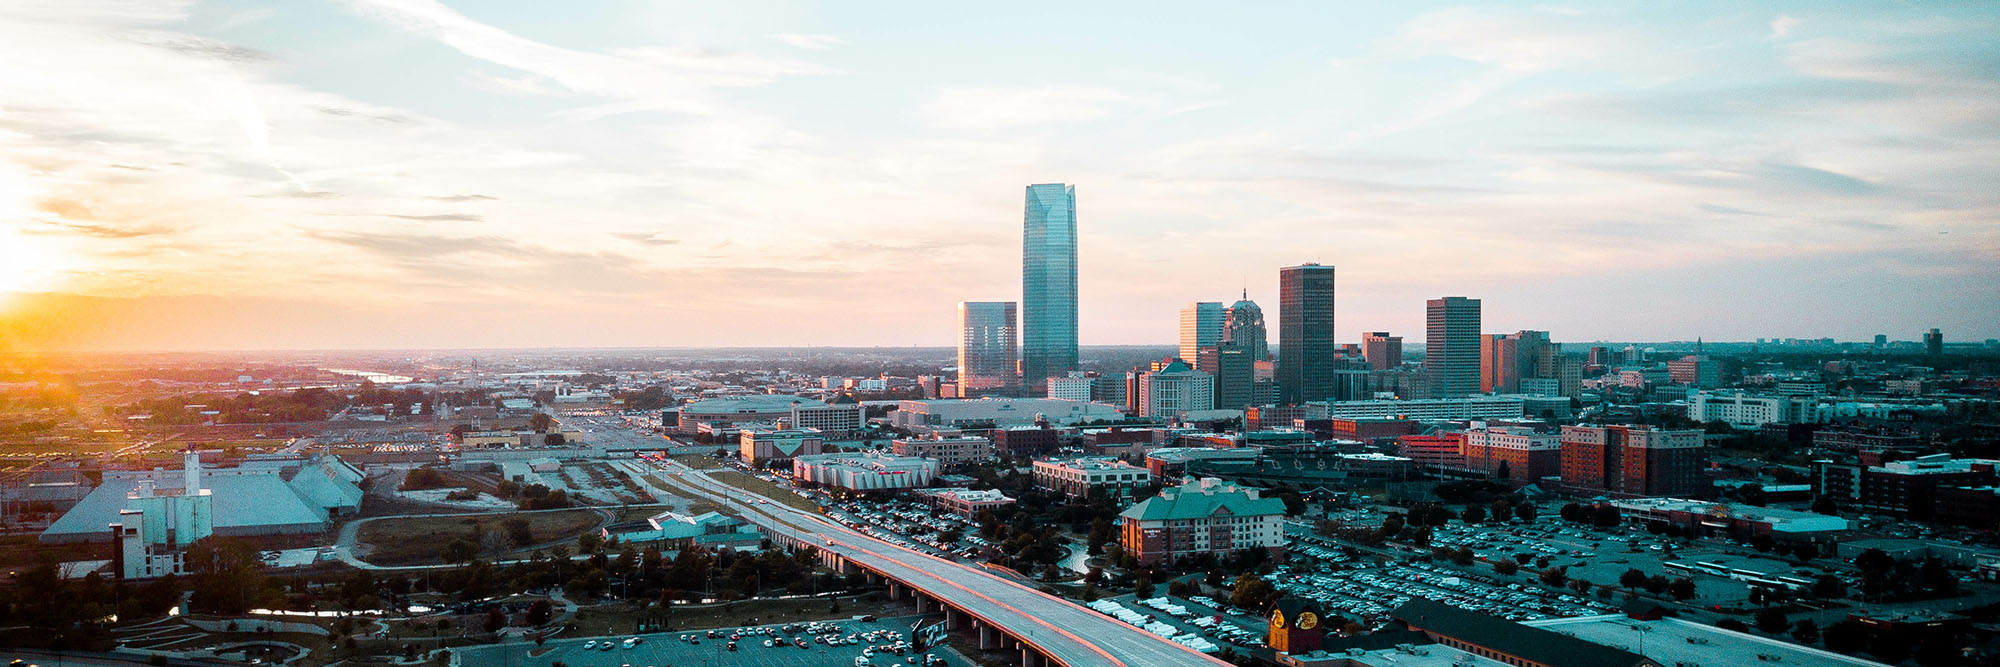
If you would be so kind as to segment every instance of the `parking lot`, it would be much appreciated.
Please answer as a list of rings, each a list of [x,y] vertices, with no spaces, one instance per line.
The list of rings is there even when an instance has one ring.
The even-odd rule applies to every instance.
[[[522,642],[457,649],[465,665],[496,665],[545,666],[560,662],[570,667],[589,667],[725,665],[759,667],[851,667],[866,651],[869,665],[919,665],[972,667],[963,657],[943,647],[921,652],[905,647],[900,654],[891,647],[907,644],[912,626],[920,620],[928,624],[942,618],[934,615],[883,619],[867,622],[856,620],[752,626],[725,629],[550,640],[541,654],[532,656],[533,643]]]

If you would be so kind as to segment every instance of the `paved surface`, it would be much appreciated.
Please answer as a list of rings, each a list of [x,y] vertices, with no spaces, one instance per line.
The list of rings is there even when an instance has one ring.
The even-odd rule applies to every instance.
[[[622,641],[630,635],[596,638],[553,639],[546,642],[547,654],[529,657],[533,643],[521,642],[454,649],[463,667],[495,665],[541,667],[560,661],[571,667],[663,666],[796,667],[851,667],[870,642],[835,647],[811,643],[808,649],[796,646],[764,647],[765,635],[747,636],[740,640],[736,651],[727,651],[727,639],[707,639],[704,630],[686,632],[700,638],[700,645],[679,641],[682,631],[636,635],[644,640],[632,649],[622,648],[622,643],[609,650],[583,649],[584,642]],[[916,616],[865,623],[847,620],[836,623],[849,632],[885,629],[901,631],[907,635]],[[929,651],[953,667],[972,667],[970,663],[955,652],[941,647]],[[896,655],[878,652],[871,660],[873,665],[910,665],[905,659],[919,654]]]
[[[714,480],[675,461],[661,464],[671,472],[662,479],[691,493],[731,506],[772,535],[789,536],[889,575],[1004,629],[1069,667],[1170,667],[1180,665],[1220,665],[1225,663],[1083,607],[989,573],[985,570],[933,557],[876,540],[820,517],[759,498]]]

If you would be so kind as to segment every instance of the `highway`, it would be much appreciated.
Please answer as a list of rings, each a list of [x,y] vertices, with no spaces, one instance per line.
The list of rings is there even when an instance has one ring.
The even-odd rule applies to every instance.
[[[762,527],[769,535],[790,537],[892,578],[1027,643],[1057,663],[1071,667],[1097,667],[1212,666],[1226,663],[1073,603],[970,566],[924,554],[877,540],[815,515],[758,497],[710,478],[677,462],[651,462],[671,472],[659,477],[683,491],[721,503]]]

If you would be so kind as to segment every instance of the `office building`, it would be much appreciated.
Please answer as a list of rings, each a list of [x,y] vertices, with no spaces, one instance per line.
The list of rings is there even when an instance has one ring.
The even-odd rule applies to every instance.
[[[1016,304],[1012,302],[962,302],[960,306],[961,338],[958,356],[959,378],[959,396],[1010,395],[1018,391],[1016,353],[1017,340],[1016,317]]]
[[[1195,366],[1197,370],[1213,373],[1213,369],[1200,366],[1197,359],[1202,348],[1215,346],[1221,338],[1226,308],[1219,302],[1195,302],[1189,304],[1180,311],[1179,348],[1179,358]]]
[[[1173,360],[1160,369],[1144,374],[1139,383],[1139,401],[1140,415],[1148,417],[1175,417],[1191,411],[1214,409],[1214,377],[1208,373],[1196,370],[1179,360]]]
[[[1868,457],[1859,462],[1839,462],[1824,460],[1814,462],[1812,483],[1815,496],[1831,498],[1841,507],[1856,510],[1925,518],[1937,515],[1940,490],[1949,487],[1987,487],[1999,482],[1993,460],[1951,458],[1949,454],[1941,453],[1908,460],[1884,462],[1871,466],[1867,461],[1879,461],[1880,457]]]
[[[1270,358],[1265,319],[1260,307],[1254,302],[1248,299],[1246,290],[1241,299],[1225,309],[1223,329],[1219,341],[1236,345],[1245,349],[1254,361],[1264,361]]]
[[[1249,350],[1234,343],[1224,343],[1217,346],[1204,347],[1200,352],[1197,367],[1213,374],[1213,407],[1217,409],[1238,410],[1263,402],[1263,397],[1256,395],[1255,362]]]
[[[1098,497],[1129,498],[1138,490],[1150,485],[1153,479],[1149,470],[1131,465],[1113,457],[1097,456],[1050,460],[1038,460],[1033,463],[1032,472],[1037,487],[1064,495],[1072,499],[1085,499]]]
[[[930,459],[876,453],[872,454],[820,454],[795,457],[792,461],[794,478],[803,483],[841,489],[853,492],[881,492],[928,487],[935,481],[939,470],[939,462]]]
[[[1932,328],[1923,335],[1923,344],[1927,354],[1935,356],[1943,354],[1943,338],[1940,330],[1936,328]]]
[[[816,430],[826,437],[832,439],[847,438],[859,433],[866,424],[866,407],[858,402],[840,402],[824,405],[804,404],[794,405],[789,416],[789,427]]]
[[[1060,442],[1060,432],[1046,426],[1016,426],[1012,427],[995,429],[988,433],[993,440],[998,453],[1009,456],[1030,456],[1052,451],[1057,448]]]
[[[1687,418],[1700,423],[1722,422],[1736,428],[1749,429],[1770,425],[1798,423],[1805,419],[1814,402],[1805,397],[1761,394],[1749,394],[1739,391],[1699,391],[1692,396],[1687,409]]]
[[[1525,379],[1554,378],[1557,348],[1550,343],[1547,332],[1524,330],[1513,334],[1480,336],[1480,387],[1482,392],[1512,394],[1521,392],[1521,382]]]
[[[1049,378],[1047,382],[1047,397],[1051,399],[1081,401],[1091,401],[1094,395],[1095,377],[1086,375],[1080,372],[1072,372],[1066,376]]]
[[[1280,403],[1294,404],[1328,399],[1333,395],[1332,378],[1334,361],[1338,347],[1335,341],[1335,267],[1309,263],[1280,269],[1280,331],[1276,381]]]
[[[1617,496],[1665,496],[1682,497],[1706,495],[1710,486],[1704,472],[1706,461],[1701,430],[1663,430],[1641,425],[1608,425],[1604,426],[1565,426],[1561,428],[1562,480],[1565,487],[1579,493],[1601,493]]]
[[[1143,565],[1169,564],[1182,559],[1207,554],[1223,557],[1248,549],[1263,549],[1275,556],[1282,557],[1285,541],[1283,526],[1285,506],[1281,499],[1261,497],[1259,490],[1211,478],[1204,478],[1161,491],[1158,495],[1137,504],[1120,514],[1121,545]]]
[[[1399,367],[1402,362],[1402,337],[1393,336],[1386,332],[1370,332],[1363,335],[1362,349],[1364,358],[1370,370],[1387,370]]]
[[[1884,334],[1876,334],[1873,338],[1873,346],[1878,349],[1886,348],[1888,344],[1888,337]]]
[[[991,440],[981,437],[933,437],[929,438],[901,438],[892,440],[891,452],[899,456],[921,457],[938,461],[944,468],[953,468],[972,463],[986,462],[994,459],[995,447]]]
[[[1411,434],[1398,437],[1396,443],[1396,455],[1409,459],[1421,470],[1434,472],[1440,470],[1461,470],[1465,468],[1465,457],[1463,453],[1464,433],[1441,431],[1434,434]]]
[[[1045,391],[1047,378],[1062,376],[1077,368],[1078,354],[1077,266],[1078,256],[1074,187],[1061,184],[1039,184],[1027,186],[1023,243],[1022,359],[1021,368],[1023,384],[1038,396]]]
[[[1433,379],[1432,395],[1438,397],[1466,396],[1480,391],[1480,334],[1481,304],[1480,300],[1454,296],[1427,300],[1426,357],[1424,364]]]
[[[1675,384],[1689,385],[1696,388],[1711,388],[1721,385],[1720,362],[1706,355],[1687,355],[1680,359],[1667,362],[1669,380]]]

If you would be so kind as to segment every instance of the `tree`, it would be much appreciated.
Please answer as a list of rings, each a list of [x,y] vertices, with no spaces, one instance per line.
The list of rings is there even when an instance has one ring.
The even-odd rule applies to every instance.
[[[1580,578],[1573,578],[1568,581],[1568,587],[1576,592],[1580,594],[1586,593],[1594,586],[1588,579]]]
[[[597,533],[588,532],[584,532],[578,535],[578,547],[579,553],[589,554],[596,553],[602,548],[603,541],[601,535]]]
[[[1450,558],[1453,563],[1460,566],[1468,566],[1474,561],[1476,554],[1468,547],[1461,547],[1451,552]]]
[[[1467,524],[1478,524],[1485,521],[1487,514],[1485,508],[1477,504],[1468,504],[1461,513],[1460,517],[1463,522]]]
[[[1562,506],[1559,511],[1559,515],[1563,520],[1571,522],[1580,523],[1588,520],[1589,516],[1586,509],[1578,503],[1572,502]]]
[[[478,556],[480,549],[479,544],[468,537],[460,536],[447,541],[441,549],[441,556],[445,562],[456,564],[470,561]]]
[[[494,608],[487,613],[483,621],[482,627],[486,633],[494,633],[505,627],[508,621],[506,614],[500,609]]]
[[[1748,632],[1750,627],[1738,619],[1728,618],[1716,622],[1716,628],[1738,632]]]
[[[1567,579],[1566,566],[1554,566],[1541,571],[1539,575],[1540,581],[1545,584],[1551,586],[1563,586]]]
[[[1811,619],[1803,619],[1792,626],[1791,635],[1796,642],[1809,645],[1819,642],[1820,633],[1816,623]]]
[[[1782,632],[1791,626],[1785,613],[1776,609],[1766,609],[1755,613],[1754,619],[1757,629],[1767,633],[1774,634]]]
[[[1871,630],[1862,623],[1852,620],[1843,620],[1830,626],[1821,633],[1827,649],[1838,653],[1849,654],[1860,652],[1865,647]]]
[[[1236,579],[1230,603],[1236,606],[1261,612],[1278,594],[1275,588],[1267,581],[1253,573],[1245,573]]]
[[[1621,518],[1619,510],[1613,505],[1607,503],[1596,505],[1591,511],[1591,522],[1598,527],[1609,527],[1617,525]]]
[[[1405,521],[1403,517],[1399,515],[1391,514],[1385,518],[1380,528],[1380,533],[1385,539],[1394,537],[1402,531],[1405,526]]]
[[[1525,502],[1514,507],[1514,513],[1517,518],[1523,522],[1532,523],[1537,517],[1539,511],[1537,506],[1532,503]]]
[[[1855,558],[1854,565],[1864,573],[1885,573],[1891,570],[1895,565],[1894,559],[1881,549],[1872,548],[1866,550]]]
[[[1621,574],[1618,581],[1621,587],[1629,589],[1636,589],[1644,585],[1647,578],[1646,574],[1640,570],[1632,568]]]
[[[552,603],[546,599],[536,599],[528,608],[525,613],[524,619],[527,624],[537,627],[543,626],[552,619]]]
[[[1751,544],[1758,552],[1768,552],[1772,550],[1775,545],[1773,538],[1767,534],[1759,534],[1752,537]]]
[[[1496,573],[1503,576],[1512,576],[1519,570],[1519,566],[1517,562],[1511,559],[1503,559],[1493,562],[1493,568]]]
[[[1815,580],[1810,591],[1814,597],[1829,599],[1836,599],[1846,596],[1845,583],[1839,577],[1829,574],[1821,574]]]
[[[1837,515],[1839,507],[1836,501],[1831,496],[1820,496],[1814,500],[1810,507],[1811,512],[1827,515]]]
[[[522,517],[510,517],[503,524],[510,542],[516,547],[526,547],[532,545],[535,541],[529,521]]]
[[[1150,574],[1148,572],[1142,571],[1136,575],[1134,587],[1134,594],[1136,598],[1145,599],[1153,597],[1154,587]]]
[[[545,433],[554,425],[554,419],[546,413],[536,412],[530,419],[529,426],[537,433]]]
[[[1696,584],[1692,579],[1683,577],[1675,579],[1669,584],[1668,591],[1676,600],[1686,600],[1695,596],[1696,592]]]

